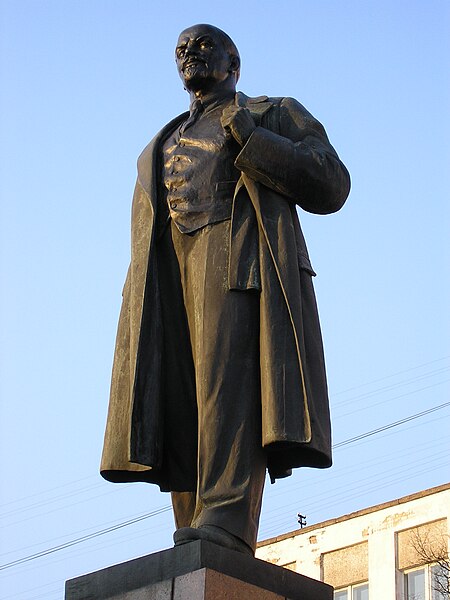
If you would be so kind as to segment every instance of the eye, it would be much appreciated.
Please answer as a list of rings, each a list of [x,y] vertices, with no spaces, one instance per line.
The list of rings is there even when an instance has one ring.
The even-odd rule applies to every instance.
[[[176,57],[179,58],[183,57],[186,51],[186,46],[181,46],[183,47],[178,47],[176,50]]]
[[[208,49],[212,47],[212,46],[211,42],[207,40],[204,40],[200,42],[200,48],[203,49]]]

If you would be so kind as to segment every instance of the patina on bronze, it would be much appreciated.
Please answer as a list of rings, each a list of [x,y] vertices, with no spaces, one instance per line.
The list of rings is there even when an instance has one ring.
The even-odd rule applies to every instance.
[[[222,30],[201,23],[181,32],[176,49],[177,68],[191,100],[191,108],[167,124],[143,151],[138,161],[138,177],[133,201],[131,262],[125,284],[114,359],[110,402],[101,469],[103,477],[114,482],[144,481],[158,484],[163,491],[171,491],[176,524],[175,545],[203,538],[242,552],[254,553],[266,468],[272,480],[289,475],[292,468],[304,466],[323,468],[331,466],[331,439],[327,388],[321,335],[312,281],[313,272],[295,207],[322,215],[340,210],[351,188],[348,172],[328,140],[323,126],[294,98],[249,97],[235,90],[241,62],[235,44]]]

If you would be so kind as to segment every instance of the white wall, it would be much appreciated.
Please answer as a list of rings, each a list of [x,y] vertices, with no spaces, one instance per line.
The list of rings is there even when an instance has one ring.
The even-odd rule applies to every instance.
[[[256,557],[281,566],[295,562],[295,571],[316,579],[322,579],[321,564],[321,554],[363,542],[368,542],[368,561],[369,591],[371,600],[401,600],[402,596],[396,580],[400,583],[403,578],[396,572],[396,532],[415,527],[424,523],[447,518],[447,530],[450,522],[450,484],[448,484],[391,502],[367,509],[333,520],[280,536],[261,543],[256,552]]]

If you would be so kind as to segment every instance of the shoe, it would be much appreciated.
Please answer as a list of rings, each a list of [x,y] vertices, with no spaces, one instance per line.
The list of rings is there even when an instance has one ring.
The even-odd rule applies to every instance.
[[[254,551],[244,542],[239,538],[219,527],[212,525],[203,525],[198,528],[187,527],[181,528],[175,531],[173,537],[175,546],[179,546],[199,539],[205,540],[219,545],[228,549],[254,556]]]

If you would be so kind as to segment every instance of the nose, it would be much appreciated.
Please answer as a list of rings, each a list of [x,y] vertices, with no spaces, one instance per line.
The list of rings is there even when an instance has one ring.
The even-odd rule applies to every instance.
[[[198,53],[196,49],[192,47],[190,48],[186,48],[185,54],[185,58],[190,57],[197,57]]]
[[[186,46],[185,52],[183,58],[184,62],[191,59],[196,59],[203,60],[202,56],[203,54],[201,48],[195,41],[190,43]]]

